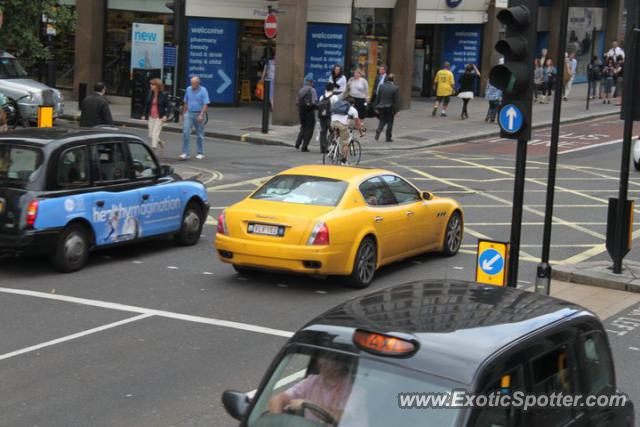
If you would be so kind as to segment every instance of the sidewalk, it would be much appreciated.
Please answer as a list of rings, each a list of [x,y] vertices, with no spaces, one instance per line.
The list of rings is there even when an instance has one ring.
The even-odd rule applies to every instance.
[[[622,311],[640,302],[640,294],[625,291],[565,282],[560,280],[552,280],[551,285],[551,296],[571,302],[582,306],[594,312],[603,320],[613,316]]]
[[[471,101],[469,108],[470,119],[462,121],[460,117],[462,101],[452,97],[447,117],[431,117],[433,99],[414,98],[410,109],[401,111],[394,125],[394,143],[375,142],[373,137],[378,121],[373,118],[367,119],[365,123],[368,133],[362,142],[370,143],[380,150],[401,150],[422,148],[456,142],[498,136],[500,131],[497,125],[484,122],[488,105],[484,98],[477,98]],[[242,141],[260,144],[294,146],[299,126],[283,126],[271,125],[269,134],[261,134],[261,104],[253,103],[235,107],[214,107],[209,109],[209,121],[205,130],[208,137]],[[621,108],[611,105],[603,105],[601,101],[592,100],[589,111],[585,110],[587,84],[575,85],[569,101],[562,104],[562,123],[568,123],[618,113]],[[146,122],[130,118],[130,98],[117,98],[109,97],[113,116],[117,125],[146,128]],[[553,107],[551,103],[546,105],[534,104],[533,127],[543,127],[551,124]],[[64,120],[79,120],[78,102],[66,100]],[[164,131],[182,132],[181,123],[172,123],[165,124]],[[319,145],[314,134],[311,147],[319,151]]]

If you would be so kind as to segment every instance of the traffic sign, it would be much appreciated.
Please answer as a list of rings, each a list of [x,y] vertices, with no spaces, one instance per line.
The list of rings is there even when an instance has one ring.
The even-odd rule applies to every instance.
[[[501,286],[505,286],[506,282],[506,278],[508,251],[509,243],[482,240],[478,240],[478,246],[476,268],[476,281],[480,283]]]
[[[265,19],[264,24],[264,28],[265,34],[267,38],[272,39],[276,37],[277,33],[277,18],[275,14],[271,13],[270,12]]]
[[[511,134],[518,133],[522,129],[524,122],[524,115],[520,109],[516,106],[512,104],[508,104],[503,107],[500,112],[499,121],[500,126],[503,131]]]

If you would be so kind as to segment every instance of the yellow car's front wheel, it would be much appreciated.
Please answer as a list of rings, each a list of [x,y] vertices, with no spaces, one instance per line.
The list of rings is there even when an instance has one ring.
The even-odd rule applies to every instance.
[[[377,262],[377,246],[375,240],[371,237],[366,237],[360,244],[355,256],[353,269],[351,274],[347,279],[347,283],[352,287],[360,289],[368,287],[373,280],[375,274]]]

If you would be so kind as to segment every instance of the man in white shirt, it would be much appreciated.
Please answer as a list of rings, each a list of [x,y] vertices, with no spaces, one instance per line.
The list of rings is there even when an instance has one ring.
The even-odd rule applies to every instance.
[[[624,50],[620,47],[617,41],[613,41],[612,43],[612,47],[607,53],[607,58],[612,58],[616,61],[619,56],[621,56],[625,59],[625,54]]]
[[[354,120],[356,129],[359,130],[362,137],[362,127],[358,112],[354,106],[354,101],[350,96],[349,98],[335,102],[332,106],[332,114],[331,116],[333,132],[339,132],[342,157],[342,164],[346,164],[347,162],[349,146],[349,124],[350,120]]]

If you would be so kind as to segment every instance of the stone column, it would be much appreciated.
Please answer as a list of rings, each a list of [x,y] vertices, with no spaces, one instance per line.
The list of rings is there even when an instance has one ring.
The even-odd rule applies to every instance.
[[[500,35],[500,24],[497,18],[497,14],[500,10],[495,7],[495,0],[491,0],[487,13],[488,19],[483,28],[481,66],[481,80],[480,95],[484,94],[490,71],[493,66],[498,64],[500,55],[495,49],[495,45],[499,39]]]
[[[413,72],[414,67],[417,0],[397,0],[393,14],[393,31],[391,39],[391,46],[390,51],[391,55],[389,67],[391,72],[396,76],[395,82],[400,90],[400,108],[405,109],[410,107],[411,103]]]
[[[273,123],[279,125],[295,125],[299,121],[297,109],[295,104],[297,92],[303,86],[307,25],[308,0],[279,0],[278,8],[286,12],[278,15],[278,31],[276,49],[276,69],[273,119]]]
[[[76,6],[77,20],[75,38],[75,62],[73,90],[74,96],[78,97],[78,88],[80,83],[87,83],[87,93],[90,94],[93,90],[93,85],[98,81],[102,80],[103,66],[103,54],[105,14],[105,0],[76,0]]]

